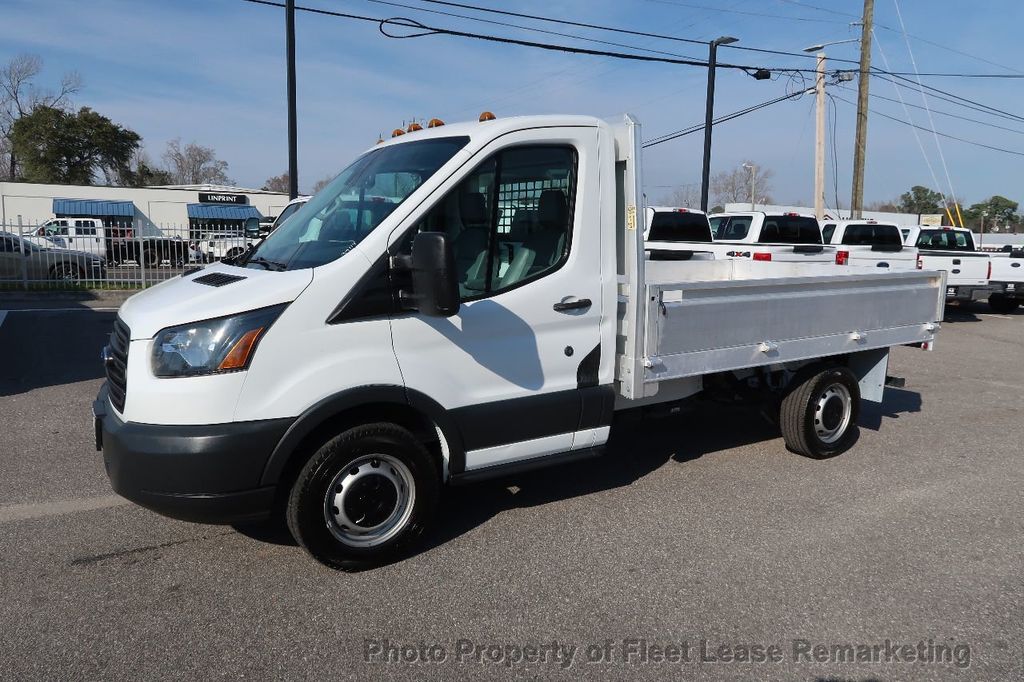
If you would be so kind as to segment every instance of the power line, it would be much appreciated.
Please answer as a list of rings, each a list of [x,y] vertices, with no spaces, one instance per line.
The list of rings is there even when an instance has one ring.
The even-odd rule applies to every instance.
[[[967,102],[993,115],[997,115],[1014,120],[1024,122],[1024,117],[1017,114],[990,106],[933,86],[927,85],[920,86],[932,93],[937,93],[954,99],[948,101],[959,103]],[[911,79],[901,75],[895,74],[886,74],[894,76],[898,80],[911,84],[902,86],[917,90],[917,84]],[[879,78],[878,74],[887,72],[873,69],[871,74]],[[883,77],[882,80],[889,80]]]
[[[970,140],[945,133],[940,132],[936,132],[936,135],[975,146],[1013,155],[1024,157],[1024,151],[1011,150],[990,145]],[[871,113],[893,121],[919,129],[930,133],[930,129],[924,127],[878,111],[871,109]],[[854,106],[854,103],[839,96],[835,96],[837,100]]]
[[[647,1],[682,7],[690,9],[697,9],[765,18],[799,21],[811,23],[821,23],[838,24],[847,22],[839,22],[832,20],[810,18],[806,17],[782,16],[775,14],[747,11],[749,10],[739,10],[702,5],[676,0],[649,0]]]
[[[1024,131],[999,125],[978,119],[963,116],[942,110],[932,109],[932,113],[974,123],[1001,130],[1018,134],[1024,135]],[[876,93],[872,93],[871,97],[894,103],[901,103],[899,99],[888,97]],[[924,106],[915,104],[903,102],[904,106],[923,110]]]
[[[363,0],[371,3],[408,9],[415,11],[428,13],[457,18],[526,31],[530,31],[578,40],[653,53],[688,59],[698,59],[687,55],[683,55],[641,46],[619,43],[573,34],[489,19],[458,13],[419,7],[390,0]]]
[[[722,116],[713,120],[714,125],[720,124],[759,110],[780,102],[797,98],[813,90],[815,88],[808,88],[801,91],[790,93]],[[655,137],[643,142],[641,146],[645,149],[703,130],[706,126],[702,123]]]

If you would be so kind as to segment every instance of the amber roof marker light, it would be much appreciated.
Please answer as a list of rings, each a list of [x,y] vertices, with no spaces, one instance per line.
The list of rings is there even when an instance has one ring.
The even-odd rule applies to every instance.
[[[479,118],[479,122],[491,121],[496,119],[496,117],[491,111],[485,111],[480,114]]]

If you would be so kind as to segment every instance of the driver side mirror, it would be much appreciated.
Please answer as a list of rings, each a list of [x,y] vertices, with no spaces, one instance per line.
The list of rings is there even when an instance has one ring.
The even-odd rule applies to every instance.
[[[407,306],[431,317],[451,317],[460,310],[460,293],[456,274],[453,248],[446,233],[436,232],[422,232],[414,238],[411,256],[403,258],[401,264],[411,270],[412,278],[412,292],[401,291],[400,297]]]
[[[260,236],[259,221],[257,218],[252,217],[245,220],[244,227],[244,233],[247,238],[257,238]]]

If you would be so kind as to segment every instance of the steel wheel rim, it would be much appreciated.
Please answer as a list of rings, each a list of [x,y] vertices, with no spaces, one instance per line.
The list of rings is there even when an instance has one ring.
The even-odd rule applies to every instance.
[[[357,458],[346,465],[333,479],[325,494],[324,513],[328,528],[336,539],[344,544],[355,547],[372,547],[387,542],[403,530],[411,517],[415,501],[415,485],[412,473],[406,465],[395,457],[383,454],[372,454]]]
[[[849,389],[841,383],[834,383],[829,385],[820,392],[816,401],[814,413],[814,428],[817,436],[824,444],[831,444],[841,439],[849,426],[852,416],[853,401]]]

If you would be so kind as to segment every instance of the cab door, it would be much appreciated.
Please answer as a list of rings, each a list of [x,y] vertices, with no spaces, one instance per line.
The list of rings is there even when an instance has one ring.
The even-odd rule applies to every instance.
[[[412,229],[392,235],[392,253],[407,253],[416,232],[445,231],[453,245],[462,301],[459,313],[450,318],[433,318],[414,313],[396,316],[392,322],[394,348],[407,389],[430,397],[447,410],[460,430],[465,451],[464,469],[473,470],[598,444],[606,438],[607,428],[599,414],[611,413],[594,404],[604,398],[595,392],[600,351],[602,284],[598,171],[598,130],[587,126],[525,131],[504,136],[481,153],[434,194],[437,198],[412,218]],[[452,472],[458,473],[463,462],[451,461]]]

